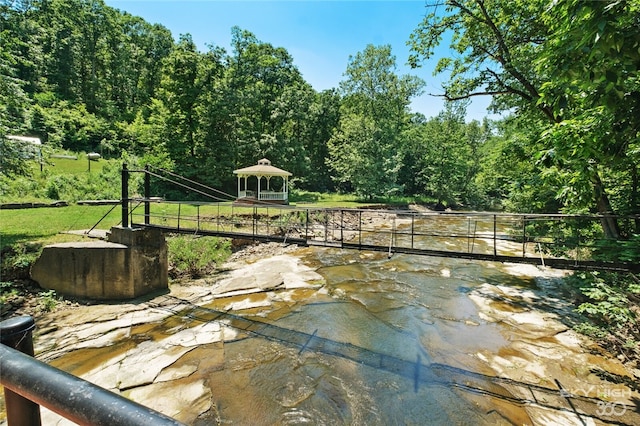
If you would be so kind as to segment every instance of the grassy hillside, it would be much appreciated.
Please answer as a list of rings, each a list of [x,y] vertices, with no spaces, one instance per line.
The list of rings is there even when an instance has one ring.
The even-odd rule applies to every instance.
[[[46,157],[41,172],[39,163],[35,161],[30,162],[32,172],[30,176],[10,178],[0,177],[0,203],[27,202],[45,202],[55,200],[63,200],[71,202],[84,199],[116,199],[120,197],[120,175],[121,161],[101,159],[89,162],[85,153],[74,153],[60,152]],[[56,158],[56,155],[74,156],[78,159],[64,158]]]

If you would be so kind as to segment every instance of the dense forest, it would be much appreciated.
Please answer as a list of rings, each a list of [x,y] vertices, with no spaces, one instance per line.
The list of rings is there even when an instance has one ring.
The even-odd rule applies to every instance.
[[[234,188],[233,170],[265,157],[294,175],[293,187],[311,191],[337,191],[371,197],[408,196],[464,208],[503,208],[511,211],[640,214],[640,48],[640,4],[637,0],[581,1],[514,0],[425,2],[425,19],[411,34],[409,63],[418,69],[447,34],[451,34],[451,57],[440,60],[436,71],[450,75],[444,91],[448,106],[437,117],[426,117],[409,110],[411,98],[423,92],[424,81],[417,77],[396,75],[396,60],[389,46],[368,45],[350,57],[341,84],[335,89],[317,92],[304,79],[287,50],[260,40],[248,30],[232,27],[231,52],[211,44],[206,52],[199,51],[188,33],[175,37],[164,27],[107,6],[100,0],[5,0],[0,7],[0,134],[38,135],[48,147],[87,152],[97,151],[108,157],[129,156],[222,189]],[[465,122],[465,108],[470,98],[480,95],[492,96],[491,109],[506,118],[499,121]],[[2,138],[2,179],[27,170],[11,142]],[[613,221],[602,224],[611,238],[630,233]]]

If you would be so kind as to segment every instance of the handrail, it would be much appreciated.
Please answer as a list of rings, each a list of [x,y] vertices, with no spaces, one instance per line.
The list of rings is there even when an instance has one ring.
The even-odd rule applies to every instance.
[[[181,425],[183,424],[165,415],[49,365],[7,346],[0,344],[0,383],[8,389],[38,404],[47,408],[80,425],[131,426]]]

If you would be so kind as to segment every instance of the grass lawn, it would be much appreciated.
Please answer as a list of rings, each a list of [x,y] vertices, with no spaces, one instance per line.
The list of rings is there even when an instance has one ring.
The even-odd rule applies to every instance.
[[[112,211],[98,224],[97,229],[108,229],[121,223],[121,206],[99,206],[71,205],[66,207],[56,207],[10,210],[0,210],[0,246],[4,247],[18,243],[33,242],[50,243],[76,240],[80,237],[63,234],[68,231],[90,229],[113,207]],[[187,202],[181,205],[162,202],[158,204],[152,202],[151,209],[152,216],[167,218],[163,224],[176,226],[178,216],[186,220],[183,226],[188,226],[189,218],[194,221],[198,217],[237,216],[252,216],[253,207],[233,207],[229,204],[218,205],[208,203],[198,207]],[[360,201],[354,195],[312,193],[299,198],[290,206],[304,209],[327,208],[361,208],[375,203]],[[292,212],[287,206],[275,206],[260,210],[260,215],[278,216]],[[141,215],[145,212],[141,204],[134,211],[134,223],[142,223],[144,219]]]
[[[101,159],[97,161],[91,161],[91,170],[86,154],[80,153],[75,155],[78,159],[47,157],[42,172],[38,162],[30,161],[28,165],[31,171],[29,175],[25,176],[0,177],[0,203],[48,202],[58,200],[72,201],[82,199],[113,198],[113,194],[119,192],[119,173],[120,161]],[[72,156],[68,152],[58,155],[65,155]]]
[[[51,158],[48,160],[50,164],[45,164],[44,169],[48,170],[52,175],[57,174],[83,174],[89,172],[89,162],[85,155],[79,154],[77,160],[62,158]],[[91,161],[91,173],[99,173],[102,169],[104,165],[108,163],[108,160],[100,159],[96,161]]]
[[[4,247],[19,243],[50,243],[76,240],[82,238],[63,233],[73,230],[83,230],[92,228],[114,206],[87,206],[73,204],[67,207],[58,207],[12,210],[0,210],[0,246]],[[32,162],[33,172],[31,176],[22,178],[22,185],[10,195],[1,197],[1,202],[49,202],[54,201],[42,196],[47,192],[36,188],[46,188],[50,180],[55,181],[57,175],[72,176],[77,179],[67,185],[84,185],[85,190],[97,185],[94,178],[98,177],[103,168],[119,164],[119,160],[105,160],[91,161],[91,170],[85,153],[61,152],[56,154],[76,156],[77,159],[48,157],[42,174],[38,162]],[[199,206],[187,203],[181,204],[161,203],[152,205],[152,215],[160,217],[164,224],[176,226],[179,217],[185,221],[184,226],[196,224],[199,218],[214,218],[219,216],[234,217],[252,217],[253,207],[241,208],[207,203]],[[359,208],[385,202],[358,199],[355,195],[318,193],[298,190],[291,193],[291,207],[306,209],[339,208]],[[120,224],[121,208],[117,205],[96,228],[107,229]],[[275,206],[261,210],[258,214],[286,218],[293,214],[290,209]],[[143,206],[138,206],[134,212],[133,223],[143,223]],[[76,195],[73,188],[65,188],[66,184],[60,183],[68,192],[60,192],[61,199],[71,200],[75,198],[64,198],[65,195]],[[107,184],[119,186],[119,182]]]
[[[0,246],[5,247],[16,243],[37,242],[51,243],[76,240],[80,237],[60,233],[75,230],[90,229],[114,206],[94,206],[72,205],[67,207],[57,207],[11,210],[0,210]],[[98,225],[97,229],[108,229],[120,223],[121,213],[119,206],[115,206],[109,215]]]
[[[55,207],[9,210],[0,210],[0,246],[5,247],[18,243],[35,242],[48,244],[57,242],[74,241],[83,237],[65,234],[67,231],[91,229],[113,207],[112,211],[98,224],[97,229],[108,229],[121,223],[121,206],[106,205],[102,206],[71,205],[66,207]],[[158,215],[177,219],[179,214],[183,219],[201,217],[223,215],[227,216],[234,215],[250,216],[253,212],[253,207],[232,207],[228,204],[219,207],[215,204],[209,204],[198,207],[186,203],[179,206],[177,204],[155,203],[151,206],[152,216]],[[300,208],[363,207],[368,204],[356,201],[354,197],[337,195],[323,195],[313,202],[299,202],[294,205]],[[260,214],[275,216],[292,211],[286,208],[282,209],[277,206],[273,206],[268,209],[261,209]],[[140,205],[134,212],[134,221],[141,224],[144,219],[140,216],[144,211]],[[176,226],[173,222],[165,224]],[[183,226],[189,226],[186,220]]]

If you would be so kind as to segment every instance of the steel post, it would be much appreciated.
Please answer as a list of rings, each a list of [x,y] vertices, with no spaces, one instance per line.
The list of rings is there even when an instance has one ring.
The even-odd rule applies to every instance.
[[[415,217],[415,213],[410,217],[412,218],[411,227],[411,249],[415,248],[414,247],[414,231]]]
[[[362,244],[362,211],[359,211],[359,222],[358,226],[359,232],[359,246],[363,245]]]
[[[0,343],[23,353],[33,358],[34,352],[32,336],[32,331],[35,327],[35,322],[31,316],[16,317],[0,322]],[[37,426],[41,425],[40,410],[39,405],[17,393],[5,387],[4,392],[8,426]],[[2,375],[8,374],[3,368]]]
[[[497,215],[494,214],[493,217],[493,241],[494,257],[497,256],[497,239],[496,241],[497,234]]]
[[[522,237],[522,257],[524,258],[526,255],[526,220],[527,222],[526,216],[523,216],[523,223],[522,232],[523,230]]]
[[[145,165],[144,182],[144,193],[145,203],[144,214],[145,218],[144,221],[145,225],[149,225],[150,221],[150,196],[151,198],[150,191],[150,182],[149,165]]]
[[[305,229],[305,239],[308,240],[309,240],[309,209],[306,209]]]
[[[257,207],[254,206],[253,211],[253,215],[252,232],[253,238],[255,241],[255,237],[257,233]]]
[[[122,167],[121,188],[121,202],[122,210],[121,208],[122,218],[122,227],[127,228],[129,227],[128,212],[128,192],[129,194],[128,186],[129,174],[127,164],[123,163]]]

